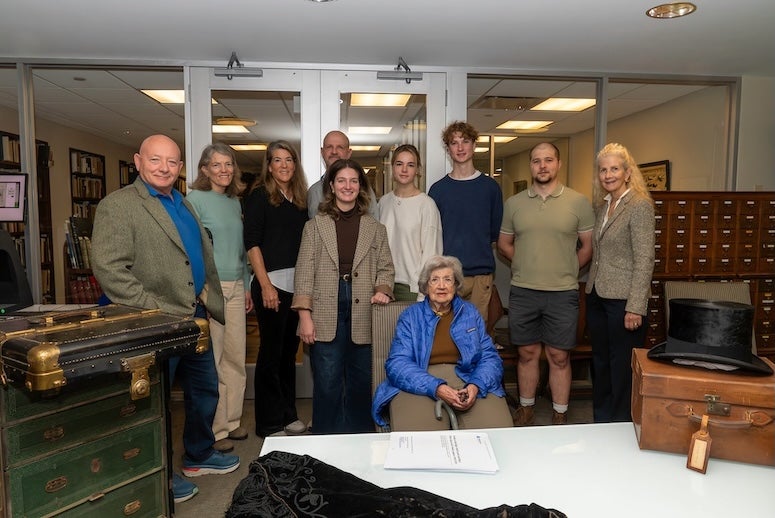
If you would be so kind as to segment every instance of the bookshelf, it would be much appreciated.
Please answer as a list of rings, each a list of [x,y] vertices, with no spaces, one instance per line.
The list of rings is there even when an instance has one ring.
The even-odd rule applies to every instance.
[[[72,209],[73,215],[93,220],[97,205],[105,194],[105,156],[74,148],[70,148],[71,189]]]
[[[184,195],[186,194],[187,190],[186,177],[185,177],[182,172],[175,184],[175,189],[176,189]]]
[[[37,187],[38,195],[41,273],[41,303],[48,304],[55,302],[55,292],[53,250],[49,161],[50,149],[47,143],[43,141],[36,141],[37,177]],[[15,172],[21,172],[21,153],[20,140],[18,135],[0,130],[0,171]],[[3,228],[10,234],[15,243],[22,265],[26,269],[26,257],[25,244],[26,240],[25,223],[0,223]]]
[[[92,221],[87,218],[72,216],[65,222],[66,240],[63,249],[66,303],[71,304],[96,304],[103,293],[91,269],[91,241]]]
[[[130,162],[119,160],[119,174],[120,176],[119,181],[120,187],[123,187],[132,184],[138,176],[138,172],[134,164]]]

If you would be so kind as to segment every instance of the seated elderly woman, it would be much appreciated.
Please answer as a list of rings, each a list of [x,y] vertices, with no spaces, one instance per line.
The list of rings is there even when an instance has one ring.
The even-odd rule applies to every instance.
[[[440,422],[436,417],[436,400],[443,400],[456,414],[459,428],[484,428],[509,427],[513,425],[502,385],[502,363],[477,308],[457,295],[457,290],[463,283],[462,265],[457,258],[448,256],[434,256],[427,261],[419,275],[419,291],[426,296],[425,300],[412,305],[400,315],[385,367],[387,379],[377,388],[372,407],[372,415],[377,425],[386,426],[384,412],[389,405],[390,429],[396,431],[429,430],[450,429],[449,415],[443,411]]]

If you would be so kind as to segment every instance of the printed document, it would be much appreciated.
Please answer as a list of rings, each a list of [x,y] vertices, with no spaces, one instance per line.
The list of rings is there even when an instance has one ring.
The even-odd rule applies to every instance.
[[[496,473],[499,468],[488,435],[481,432],[445,431],[441,432],[391,432],[390,443],[384,465],[385,469],[472,472],[477,473]]]

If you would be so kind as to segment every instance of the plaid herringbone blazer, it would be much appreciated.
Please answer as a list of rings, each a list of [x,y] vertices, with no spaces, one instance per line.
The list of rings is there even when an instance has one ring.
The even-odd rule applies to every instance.
[[[294,293],[292,309],[310,309],[317,341],[328,342],[334,339],[336,332],[338,312],[339,260],[335,222],[330,216],[319,214],[305,224],[296,265]],[[387,292],[391,297],[394,280],[394,268],[385,227],[370,215],[361,215],[358,238],[352,267],[352,290],[351,329],[353,342],[359,344],[371,344],[371,297],[377,291]]]

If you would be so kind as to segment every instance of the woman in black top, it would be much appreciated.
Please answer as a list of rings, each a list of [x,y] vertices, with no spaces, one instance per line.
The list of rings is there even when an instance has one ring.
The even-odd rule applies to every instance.
[[[268,145],[266,171],[258,185],[245,200],[244,211],[245,245],[254,275],[251,287],[259,329],[261,342],[257,358],[254,383],[256,432],[261,438],[282,431],[289,434],[298,434],[306,431],[306,425],[298,419],[295,403],[295,359],[299,342],[297,334],[298,313],[291,310],[296,262],[303,229],[307,219],[306,194],[307,186],[296,150],[286,141],[275,141]]]

